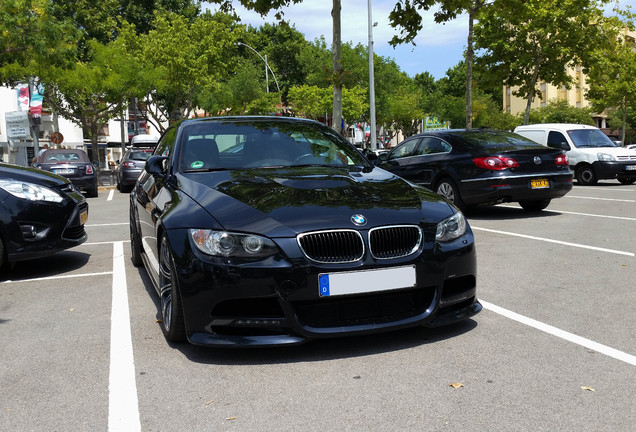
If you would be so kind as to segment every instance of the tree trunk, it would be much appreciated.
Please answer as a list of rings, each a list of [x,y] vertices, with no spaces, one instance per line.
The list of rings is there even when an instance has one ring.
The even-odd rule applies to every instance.
[[[467,44],[466,61],[467,68],[466,77],[466,130],[472,129],[472,88],[473,66],[474,58],[473,41],[475,8],[469,8],[469,27]]]
[[[333,0],[333,7],[332,11],[333,27],[332,57],[333,61],[333,106],[332,127],[342,135],[344,135],[344,131],[342,127],[342,66],[340,62],[341,52],[341,0]]]
[[[622,117],[621,138],[621,146],[625,146],[626,125],[626,118],[627,104],[624,96],[623,98]]]
[[[531,105],[536,93],[536,83],[537,85],[539,67],[536,65],[531,80],[529,84],[529,90],[526,108],[524,116],[524,120],[523,124],[526,125],[529,123],[529,116],[531,108]]]

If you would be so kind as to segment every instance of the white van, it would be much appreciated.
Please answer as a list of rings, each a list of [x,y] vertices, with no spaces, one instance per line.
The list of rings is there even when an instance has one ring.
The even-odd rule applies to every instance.
[[[514,132],[543,145],[564,150],[569,158],[570,167],[574,172],[578,183],[584,185],[593,185],[600,179],[616,179],[623,184],[633,184],[636,180],[636,152],[615,145],[601,130],[593,126],[577,124],[567,124],[539,124],[518,126]]]
[[[132,137],[131,143],[132,147],[139,147],[154,148],[156,145],[159,139],[158,137],[148,134],[139,134]]]

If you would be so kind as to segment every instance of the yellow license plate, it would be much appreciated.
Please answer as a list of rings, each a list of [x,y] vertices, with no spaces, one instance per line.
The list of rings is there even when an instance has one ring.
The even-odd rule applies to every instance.
[[[85,211],[80,212],[80,224],[82,224],[82,225],[86,223],[88,218],[88,211],[84,210]]]
[[[550,187],[549,182],[547,179],[534,179],[536,180],[531,180],[531,188],[534,189],[539,189],[548,188]]]

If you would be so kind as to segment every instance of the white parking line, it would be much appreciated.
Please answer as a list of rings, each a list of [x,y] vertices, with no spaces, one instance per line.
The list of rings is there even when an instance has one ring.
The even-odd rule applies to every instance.
[[[610,201],[617,202],[621,202],[636,203],[636,200],[615,199],[611,198],[590,197],[582,196],[578,196],[566,195],[565,198],[586,199],[593,200]]]
[[[523,324],[568,341],[579,345],[616,359],[622,361],[631,365],[636,366],[636,356],[628,354],[585,338],[519,314],[480,299],[482,306],[486,309]]]
[[[109,405],[108,428],[110,432],[123,431],[132,432],[141,431],[136,383],[131,331],[123,246],[123,242],[115,242],[113,246],[113,265],[111,331],[110,360],[109,391]]]
[[[111,189],[107,198],[107,201],[111,201],[113,198],[114,194],[114,190],[112,189]]]
[[[515,233],[509,232],[478,227],[471,225],[471,228],[474,230],[482,231],[518,237],[541,241],[579,248],[586,249],[626,256],[634,257],[635,253],[603,248],[573,243],[550,239]]]
[[[111,270],[106,272],[88,273],[80,274],[62,275],[47,277],[35,278],[19,280],[7,280],[0,282],[0,284],[14,283],[33,282],[49,280],[65,279],[70,278],[87,277],[91,277],[105,275],[110,275],[114,273]]]
[[[546,211],[551,212],[567,214],[591,217],[597,217],[601,218],[612,219],[632,221],[636,221],[636,218],[616,216],[605,215],[576,212],[566,211],[562,210],[558,210],[550,208],[550,209]],[[499,205],[499,207],[519,209],[521,207],[510,205]]]

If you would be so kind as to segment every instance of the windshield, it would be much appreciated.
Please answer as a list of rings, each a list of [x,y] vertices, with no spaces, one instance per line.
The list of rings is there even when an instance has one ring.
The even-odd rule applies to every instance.
[[[364,167],[369,164],[354,147],[332,130],[319,124],[291,121],[265,120],[229,120],[202,121],[183,126],[184,130],[181,140],[180,161],[180,170],[186,172],[228,169],[272,168],[309,166]]]
[[[577,129],[567,131],[572,141],[577,148],[586,148],[609,147],[615,147],[614,143],[601,131],[597,129]]]

